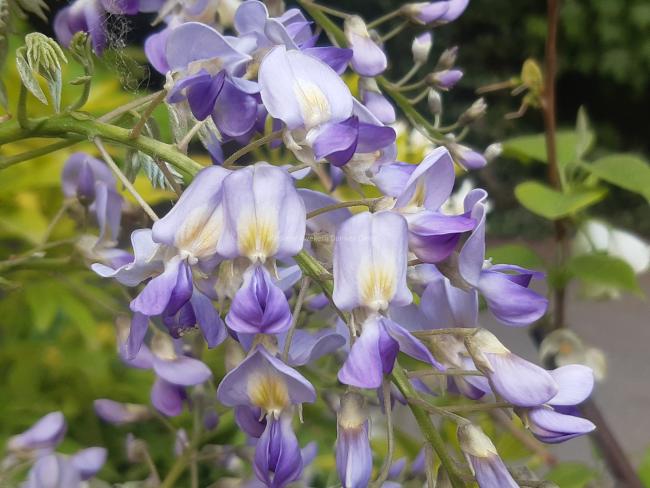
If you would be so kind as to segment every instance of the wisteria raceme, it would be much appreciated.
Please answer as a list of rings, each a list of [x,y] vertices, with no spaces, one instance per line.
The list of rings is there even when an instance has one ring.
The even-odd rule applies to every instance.
[[[549,300],[530,284],[545,275],[516,265],[493,263],[486,248],[487,191],[456,183],[456,174],[481,168],[500,153],[499,145],[480,153],[464,141],[470,125],[484,115],[487,107],[480,98],[447,127],[442,124],[442,96],[464,81],[455,46],[442,51],[432,69],[419,81],[409,82],[428,62],[434,47],[432,30],[460,18],[469,0],[445,0],[406,4],[373,22],[304,0],[300,2],[311,15],[276,1],[77,0],[57,13],[53,26],[61,44],[68,45],[75,31],[89,32],[96,55],[108,46],[107,16],[157,12],[165,27],[149,36],[143,47],[150,64],[164,77],[164,86],[127,138],[142,152],[153,150],[140,131],[158,102],[166,104],[174,124],[172,145],[159,141],[165,156],[154,160],[162,170],[177,157],[188,162],[196,138],[206,147],[214,164],[181,167],[184,180],[169,180],[178,197],[172,205],[149,208],[110,156],[97,144],[108,165],[87,153],[74,153],[63,167],[62,186],[66,201],[81,216],[94,216],[100,236],[92,239],[93,272],[126,288],[130,318],[117,318],[117,352],[124,365],[151,373],[150,407],[130,398],[98,398],[93,405],[99,419],[119,427],[160,418],[174,435],[169,450],[177,462],[166,481],[153,468],[147,482],[155,486],[185,486],[180,479],[188,465],[195,484],[199,461],[208,461],[237,486],[311,486],[317,447],[343,488],[398,487],[406,477],[432,486],[433,458],[440,460],[439,479],[461,487],[471,474],[481,488],[518,487],[494,444],[469,416],[453,413],[444,402],[463,397],[468,411],[500,407],[518,416],[530,433],[543,442],[556,443],[590,432],[594,427],[576,408],[593,391],[593,372],[584,365],[568,365],[549,371],[514,354],[481,324],[480,303],[504,326],[525,327],[545,317]],[[50,414],[8,442],[7,466],[29,459],[26,487],[79,487],[101,469],[107,452],[93,447],[69,456],[54,452],[67,429],[61,413]],[[411,408],[426,440],[417,459],[393,459],[396,415],[404,415],[400,404]],[[412,45],[414,69],[395,82],[386,44],[407,26],[419,28]],[[404,116],[423,139],[419,163],[403,162],[397,151]],[[430,413],[456,421],[459,451],[437,440]],[[123,219],[122,183],[149,214],[151,226]],[[130,436],[126,445],[130,461],[153,463],[146,441]],[[386,423],[388,456],[374,449],[377,426]],[[306,443],[316,429],[330,444]],[[402,20],[395,30],[384,32],[385,21]],[[427,100],[431,113],[424,117],[416,108]],[[239,432],[221,435],[224,422]],[[130,230],[130,249],[120,247],[129,237],[119,232]],[[184,423],[188,410],[195,421],[191,427]],[[323,29],[336,44],[324,41]]]

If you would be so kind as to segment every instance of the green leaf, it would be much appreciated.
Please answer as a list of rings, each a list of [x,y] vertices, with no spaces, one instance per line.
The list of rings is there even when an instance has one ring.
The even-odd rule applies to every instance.
[[[517,159],[525,163],[533,161],[547,163],[546,141],[544,133],[541,134],[525,135],[516,137],[502,142],[504,151],[504,155]],[[556,143],[558,162],[559,166],[564,166],[577,160],[582,151],[586,151],[593,144],[594,138],[594,134],[587,128],[584,133],[579,136],[574,130],[561,130],[556,132]]]
[[[633,269],[626,262],[619,258],[600,253],[595,254],[589,254],[573,257],[568,264],[568,270],[576,277],[588,284],[595,284],[603,286],[612,287],[637,294],[642,294],[640,287]]]
[[[24,86],[41,102],[46,105],[48,104],[47,99],[35,77],[34,72],[25,58],[22,53],[18,53],[16,57],[16,63],[19,74]]]
[[[603,180],[627,190],[641,194],[650,202],[650,165],[640,157],[628,154],[614,154],[597,160],[591,164],[586,164],[582,166],[594,175]]]
[[[550,220],[556,220],[565,217],[596,203],[603,199],[606,194],[606,190],[597,188],[593,189],[575,189],[568,193],[563,193],[553,189],[546,185],[535,181],[527,181],[518,185],[515,189],[515,195],[517,199],[525,208],[534,213]]]
[[[522,244],[507,244],[499,246],[487,248],[486,256],[491,259],[494,264],[513,264],[532,269],[537,269],[544,268],[544,262],[538,254],[530,248]]]
[[[575,462],[567,462],[561,464],[549,471],[545,477],[545,479],[554,483],[563,488],[585,488],[589,482],[597,478],[598,474],[595,470],[581,463]]]

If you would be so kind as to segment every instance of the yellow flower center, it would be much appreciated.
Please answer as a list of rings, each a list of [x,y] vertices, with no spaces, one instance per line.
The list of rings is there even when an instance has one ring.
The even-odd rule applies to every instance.
[[[363,304],[371,309],[376,311],[386,309],[396,290],[395,275],[393,267],[389,262],[382,265],[377,265],[369,267],[360,282],[361,288],[361,296]]]
[[[290,401],[287,385],[283,378],[276,374],[270,373],[263,373],[253,376],[249,379],[248,388],[248,394],[252,404],[260,408],[268,413],[278,414],[289,405]]]

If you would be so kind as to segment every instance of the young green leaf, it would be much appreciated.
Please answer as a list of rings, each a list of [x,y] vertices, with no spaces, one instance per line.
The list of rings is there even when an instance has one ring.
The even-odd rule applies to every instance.
[[[635,273],[628,263],[619,258],[600,253],[596,253],[577,256],[571,259],[568,264],[568,268],[571,274],[587,284],[593,284],[610,287],[638,294],[642,294]]]
[[[607,182],[633,192],[639,193],[650,202],[650,164],[637,156],[629,154],[614,154],[597,160],[591,164],[584,164],[583,167],[597,177]]]
[[[570,192],[564,193],[555,190],[544,184],[534,181],[527,181],[518,185],[515,189],[515,195],[517,199],[525,208],[534,213],[550,220],[556,220],[573,214],[602,200],[606,194],[606,190],[601,188],[585,189],[575,189]]]

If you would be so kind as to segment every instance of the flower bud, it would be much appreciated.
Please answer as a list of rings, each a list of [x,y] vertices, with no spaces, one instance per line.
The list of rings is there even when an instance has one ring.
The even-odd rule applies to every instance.
[[[488,146],[485,150],[483,154],[488,163],[493,161],[501,155],[503,151],[503,147],[501,143],[493,143]]]
[[[64,436],[67,429],[67,425],[64,417],[61,412],[52,412],[39,419],[34,425],[24,432],[10,438],[8,442],[8,451],[25,451],[48,450],[52,449],[60,443]]]
[[[466,423],[459,426],[457,433],[459,445],[465,455],[477,481],[479,486],[484,487],[517,488],[518,486],[510,474],[507,468],[499,456],[497,451],[491,440],[483,432],[480,428],[470,423]]]
[[[487,105],[484,99],[482,97],[473,102],[473,103],[466,111],[461,114],[458,121],[460,125],[467,125],[483,117],[487,110]]]
[[[368,414],[364,398],[356,392],[347,392],[342,396],[338,415],[336,451],[336,463],[340,481],[343,486],[355,488],[367,486],[372,472],[372,454],[368,434]]]
[[[440,89],[444,90],[448,90],[452,88],[458,83],[463,76],[463,72],[458,69],[446,69],[448,70],[437,71],[428,76],[428,82],[432,85]]]
[[[353,52],[351,65],[355,72],[362,76],[372,77],[381,74],[387,67],[387,58],[381,47],[378,44],[371,36],[363,19],[358,16],[354,15],[347,17],[344,23],[344,32],[349,45]]]
[[[128,433],[126,440],[126,450],[127,460],[132,463],[139,463],[145,461],[148,448],[146,443],[144,440],[137,438],[131,433]]]
[[[445,1],[438,1],[434,2],[422,2],[405,4],[402,8],[402,13],[410,19],[413,22],[420,24],[429,24],[441,20],[444,16],[449,8],[449,2]]]
[[[488,163],[484,155],[468,147],[454,143],[448,148],[453,155],[456,162],[467,170],[473,170],[483,168]]]
[[[115,402],[109,399],[98,399],[94,401],[95,414],[103,420],[114,425],[121,425],[147,419],[150,415],[149,410],[146,406],[137,404]]]
[[[436,90],[430,87],[427,98],[428,107],[432,115],[439,115],[442,111],[442,99],[440,93]]]
[[[436,70],[446,70],[450,69],[454,67],[456,63],[458,52],[458,48],[459,47],[455,46],[444,50],[440,56],[436,65]]]
[[[414,38],[412,45],[412,50],[413,58],[415,63],[423,64],[427,61],[431,48],[432,48],[433,40],[431,32],[424,32]]]

